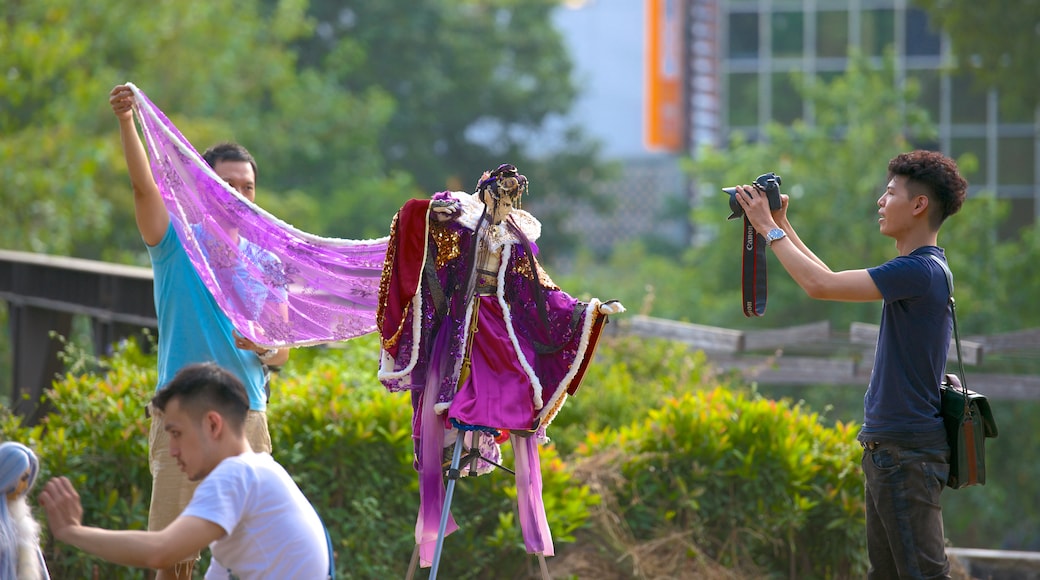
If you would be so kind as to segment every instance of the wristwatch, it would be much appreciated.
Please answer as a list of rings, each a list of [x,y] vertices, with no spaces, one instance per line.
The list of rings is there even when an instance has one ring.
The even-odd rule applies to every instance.
[[[766,245],[769,246],[774,242],[784,238],[787,235],[785,231],[779,228],[772,228],[765,236]]]

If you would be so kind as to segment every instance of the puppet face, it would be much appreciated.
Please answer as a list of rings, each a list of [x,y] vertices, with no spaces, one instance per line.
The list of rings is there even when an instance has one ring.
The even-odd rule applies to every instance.
[[[489,216],[493,224],[499,224],[507,218],[514,207],[519,209],[522,196],[527,189],[527,178],[517,172],[516,167],[510,164],[502,164],[496,170],[485,172],[478,181],[477,191],[481,200],[486,205]]]
[[[493,224],[497,224],[501,223],[507,218],[514,208],[514,204],[518,201],[520,196],[502,195],[496,196],[488,191],[484,191],[481,197],[487,207],[487,211]]]
[[[31,476],[31,472],[27,470],[22,475],[14,489],[6,495],[9,501],[13,501],[27,492]]]

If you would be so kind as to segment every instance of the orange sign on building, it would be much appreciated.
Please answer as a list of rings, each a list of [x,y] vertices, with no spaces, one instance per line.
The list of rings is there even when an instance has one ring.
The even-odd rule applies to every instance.
[[[682,24],[683,0],[646,0],[646,43],[645,140],[646,146],[652,150],[681,151],[684,147],[683,80],[683,33]]]

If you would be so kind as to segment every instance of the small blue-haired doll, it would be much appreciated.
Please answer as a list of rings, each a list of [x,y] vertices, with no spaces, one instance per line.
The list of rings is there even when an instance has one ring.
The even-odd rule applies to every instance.
[[[26,496],[34,483],[39,471],[39,462],[34,452],[23,444],[15,442],[0,443],[0,492],[4,497],[0,498],[0,580],[48,580],[49,576],[39,543],[40,526],[34,519]]]

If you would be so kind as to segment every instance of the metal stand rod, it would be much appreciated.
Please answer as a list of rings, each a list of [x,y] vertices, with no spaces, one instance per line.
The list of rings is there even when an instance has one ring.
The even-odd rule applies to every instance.
[[[550,580],[549,570],[548,569],[544,554],[540,552],[537,554],[539,561],[540,568],[543,580]]]
[[[463,433],[459,433],[453,452],[452,462],[447,475],[448,480],[443,508],[437,537],[434,557],[429,578],[431,580],[436,580],[447,524],[448,518],[450,514],[450,507],[456,482],[459,476],[459,465],[465,437]]]
[[[408,570],[406,577],[406,580],[412,580],[414,576],[419,558],[419,554],[420,548],[419,544],[416,544],[411,558]]]
[[[459,468],[461,473],[463,466],[468,466],[471,470],[471,474],[476,474],[476,469],[477,461],[483,461],[503,471],[515,476],[515,471],[491,460],[482,456],[479,449],[472,446],[460,460]]]

